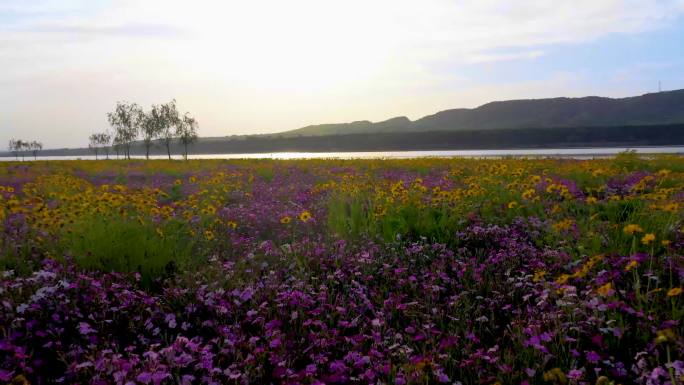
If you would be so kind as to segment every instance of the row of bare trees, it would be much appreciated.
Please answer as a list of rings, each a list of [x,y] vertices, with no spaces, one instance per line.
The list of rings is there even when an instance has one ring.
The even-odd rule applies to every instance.
[[[37,154],[43,148],[43,144],[37,141],[26,141],[19,139],[10,139],[8,147],[9,151],[14,154],[14,155],[17,160],[20,155],[23,161],[27,153],[31,153],[36,160]]]
[[[149,111],[145,111],[142,107],[135,103],[117,102],[115,110],[106,115],[113,130],[113,135],[108,132],[91,134],[89,138],[90,148],[94,151],[97,159],[100,150],[104,150],[108,159],[109,155],[109,146],[113,148],[118,155],[121,150],[126,158],[130,159],[131,146],[136,141],[141,139],[145,148],[146,159],[149,159],[150,149],[158,142],[166,148],[167,155],[171,160],[171,146],[174,141],[179,141],[183,146],[183,157],[187,160],[188,152],[188,146],[195,142],[198,137],[197,131],[198,127],[197,121],[187,112],[181,117],[178,111],[175,99],[167,103],[159,105],[152,105]]]
[[[99,151],[102,150],[106,153],[106,158],[109,159],[109,147],[111,143],[111,135],[107,131],[102,133],[97,133],[89,135],[89,147],[94,151],[97,161],[98,157]],[[118,146],[117,148],[117,154],[118,152]]]

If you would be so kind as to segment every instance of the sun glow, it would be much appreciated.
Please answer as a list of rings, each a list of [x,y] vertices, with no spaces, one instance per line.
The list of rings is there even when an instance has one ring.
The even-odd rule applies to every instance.
[[[209,9],[195,9],[190,17],[181,9],[177,9],[175,14],[165,15],[183,23],[188,30],[193,31],[185,42],[185,49],[172,53],[176,60],[182,62],[185,68],[197,60],[223,83],[246,83],[251,89],[296,92],[305,92],[347,86],[351,83],[364,81],[379,75],[391,62],[398,33],[391,20],[371,17],[375,12],[364,13],[359,7],[347,3],[343,4],[305,0],[290,2],[268,1],[242,2],[227,2]]]
[[[621,62],[615,77],[569,67],[563,52],[614,34],[638,35],[675,26],[684,13],[684,4],[680,0],[636,1],[627,6],[614,0],[579,0],[567,4],[522,0],[509,4],[480,0],[289,0],[198,0],[191,2],[176,0],[128,0],[106,1],[80,0],[1,0],[0,5],[0,144],[15,136],[43,137],[47,147],[84,145],[89,133],[106,125],[105,115],[117,100],[131,100],[146,106],[176,98],[182,107],[196,114],[204,136],[277,132],[312,124],[364,120],[379,121],[404,114],[413,120],[452,107],[473,107],[492,100],[597,94],[616,97],[643,92],[643,79],[625,83],[625,74],[657,73],[653,68],[677,64],[655,63]],[[605,42],[603,50],[610,51],[612,46]],[[605,68],[604,60],[593,65]]]

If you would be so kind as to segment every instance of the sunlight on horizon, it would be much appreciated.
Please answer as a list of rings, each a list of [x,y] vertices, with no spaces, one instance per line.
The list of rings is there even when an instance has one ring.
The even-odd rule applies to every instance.
[[[0,5],[0,64],[4,70],[0,77],[0,140],[5,142],[16,132],[42,138],[51,147],[83,145],[88,132],[106,127],[105,115],[117,100],[134,101],[146,106],[176,98],[181,109],[195,113],[204,136],[279,132],[312,124],[366,120],[378,121],[401,115],[414,119],[449,108],[473,107],[496,99],[597,95],[618,97],[650,92],[658,76],[671,88],[684,87],[684,77],[675,74],[682,64],[677,52],[630,58],[625,55],[639,47],[645,54],[650,49],[639,40],[648,33],[680,33],[684,2],[677,0],[651,2],[581,1],[571,4],[543,4],[529,0],[505,5],[492,1],[334,1],[201,1],[191,4],[178,1],[21,1],[11,0]],[[567,51],[596,50],[615,57],[628,57],[624,62],[601,59],[574,63],[565,56]],[[625,81],[617,77],[623,72],[634,74]],[[629,47],[617,47],[613,39]]]

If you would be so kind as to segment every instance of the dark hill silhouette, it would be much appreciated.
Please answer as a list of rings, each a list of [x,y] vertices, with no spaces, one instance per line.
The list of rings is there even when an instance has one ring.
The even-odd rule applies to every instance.
[[[473,109],[460,108],[447,110],[412,121],[405,117],[399,117],[380,122],[359,121],[350,123],[313,125],[282,133],[284,136],[297,135],[307,136],[314,135],[330,135],[372,133],[454,131],[504,129],[596,127],[651,125],[664,125],[684,123],[684,90],[677,90],[617,99],[593,96],[578,98],[558,98],[500,101],[488,103]]]
[[[492,102],[474,109],[450,109],[412,121],[405,117],[397,117],[380,122],[358,121],[350,123],[313,125],[299,129],[275,134],[245,135],[200,138],[191,148],[191,154],[290,152],[436,150],[539,148],[661,146],[684,145],[684,89],[626,98],[614,99],[601,97],[561,98]],[[74,156],[92,154],[88,148],[42,150],[41,156],[68,155]],[[130,150],[137,155],[144,154],[144,146],[137,141]],[[160,142],[152,150],[152,154],[166,154]],[[175,155],[181,152],[179,144],[174,142],[171,150]],[[12,153],[0,151],[0,157],[11,157]]]

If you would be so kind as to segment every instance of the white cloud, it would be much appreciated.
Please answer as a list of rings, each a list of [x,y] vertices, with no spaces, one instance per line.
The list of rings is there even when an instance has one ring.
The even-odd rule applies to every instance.
[[[514,85],[471,85],[463,76],[434,68],[505,61],[532,60],[543,56],[547,45],[581,43],[610,34],[642,32],[670,24],[684,13],[684,0],[635,1],[599,0],[552,1],[436,0],[356,0],[338,1],[304,0],[203,1],[147,0],[94,1],[6,0],[0,4],[0,114],[0,141],[15,135],[44,136],[46,144],[54,146],[83,144],[90,130],[101,129],[106,122],[103,114],[120,98],[147,104],[176,97],[183,107],[196,113],[205,135],[276,131],[316,122],[370,118],[380,119],[399,114],[417,115],[431,113],[441,108],[477,103],[522,91]],[[445,84],[461,86],[455,90],[444,90]],[[556,80],[548,80],[550,90]]]

